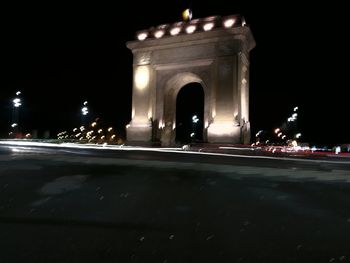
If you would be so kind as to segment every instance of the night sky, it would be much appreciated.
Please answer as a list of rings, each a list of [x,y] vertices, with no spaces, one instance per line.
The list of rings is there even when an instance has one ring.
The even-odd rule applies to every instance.
[[[125,43],[130,40],[135,40],[135,31],[166,23],[181,21],[181,13],[190,2],[171,0],[160,3],[153,1],[124,1],[123,6],[117,2],[112,5],[93,3],[79,5],[63,4],[12,6],[3,7],[1,39],[2,45],[1,59],[2,67],[0,83],[0,134],[6,135],[11,120],[12,100],[17,90],[21,90],[24,102],[20,114],[22,126],[28,133],[33,129],[50,130],[52,134],[65,129],[75,127],[79,122],[81,105],[85,100],[89,101],[90,111],[104,122],[122,129],[131,119],[132,69],[132,53],[126,47]],[[307,6],[301,1],[283,1],[278,4],[265,1],[259,4],[249,1],[214,0],[207,3],[199,0],[191,2],[194,19],[215,15],[243,14],[256,40],[257,46],[251,53],[250,94],[250,117],[253,134],[260,129],[271,131],[286,121],[295,106],[299,106],[299,118],[298,125],[304,141],[315,143],[350,143],[350,134],[347,122],[349,122],[349,80],[349,46],[345,3],[341,5],[333,1],[327,4],[319,3]]]

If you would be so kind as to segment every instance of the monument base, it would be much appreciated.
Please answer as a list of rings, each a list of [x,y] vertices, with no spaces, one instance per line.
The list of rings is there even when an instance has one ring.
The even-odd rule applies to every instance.
[[[127,128],[126,133],[126,137],[127,141],[132,142],[151,142],[152,138],[152,127],[150,123],[148,123],[136,124],[131,122]]]
[[[242,133],[243,143],[246,144],[250,144],[251,136],[250,126],[250,122],[245,122],[242,128]]]
[[[217,123],[212,123],[208,128],[208,142],[211,143],[238,143],[236,144],[242,143],[241,132],[241,127],[239,126],[234,125],[230,123],[228,124],[224,123],[220,123],[216,124]]]

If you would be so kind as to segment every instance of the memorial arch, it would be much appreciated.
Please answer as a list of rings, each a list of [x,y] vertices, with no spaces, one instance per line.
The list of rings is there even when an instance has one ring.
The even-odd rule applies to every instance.
[[[163,146],[174,145],[176,132],[176,99],[180,90],[189,83],[198,83],[202,86],[204,94],[203,137],[204,141],[211,143],[249,143],[250,139],[249,106],[249,52],[256,45],[250,30],[241,16],[230,16],[226,17],[211,17],[167,25],[163,25],[146,30],[137,33],[137,40],[128,42],[127,46],[133,53],[133,85],[132,108],[132,119],[127,128],[127,141],[146,143],[159,140]]]

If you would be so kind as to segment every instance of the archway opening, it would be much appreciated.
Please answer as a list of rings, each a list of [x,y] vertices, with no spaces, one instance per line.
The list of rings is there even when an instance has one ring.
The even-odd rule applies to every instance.
[[[189,83],[181,88],[177,96],[176,101],[176,142],[180,143],[201,142],[203,141],[204,113],[204,91],[202,86],[198,83]]]

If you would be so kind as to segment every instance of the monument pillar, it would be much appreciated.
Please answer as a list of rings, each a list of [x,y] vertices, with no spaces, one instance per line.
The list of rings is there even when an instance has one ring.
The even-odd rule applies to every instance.
[[[152,114],[150,105],[151,99],[152,68],[150,64],[137,64],[133,66],[133,75],[132,110],[132,119],[127,128],[127,140],[129,141],[150,142],[152,137]]]
[[[240,143],[240,127],[237,119],[238,115],[237,94],[237,60],[236,56],[225,56],[217,58],[217,66],[215,74],[217,75],[215,85],[216,101],[213,119],[212,123],[208,126],[208,142],[219,143]]]

